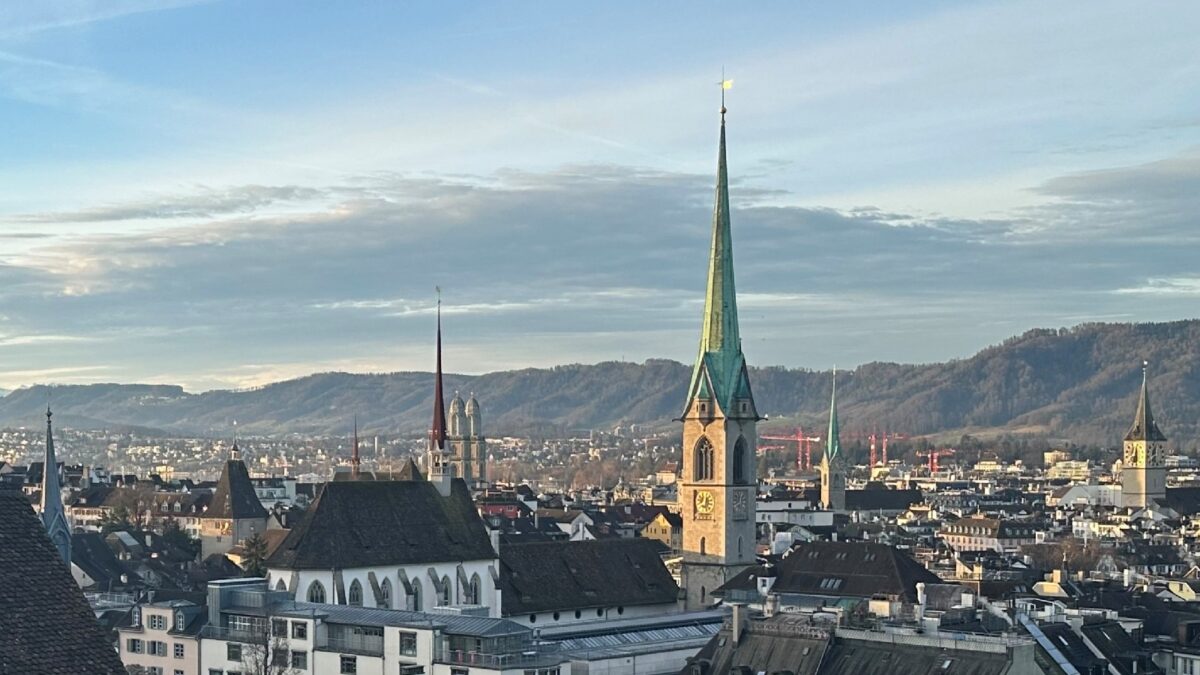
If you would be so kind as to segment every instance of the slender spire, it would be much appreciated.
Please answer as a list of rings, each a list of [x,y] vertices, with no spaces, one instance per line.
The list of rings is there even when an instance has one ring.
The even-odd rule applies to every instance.
[[[46,412],[46,441],[40,501],[42,519],[51,540],[68,566],[71,564],[71,543],[70,528],[67,522],[61,499],[61,486],[52,431],[52,413],[48,404]]]
[[[840,446],[839,429],[837,413],[836,394],[836,382],[837,372],[835,367],[833,373],[833,382],[831,400],[831,407],[825,454],[829,461],[831,462],[840,455]]]
[[[360,469],[359,438],[357,424],[357,415],[354,415],[353,428],[353,439],[351,463],[352,477],[356,479],[359,477]]]
[[[1158,428],[1151,409],[1148,392],[1148,361],[1144,360],[1142,366],[1142,383],[1139,398],[1138,405],[1133,422],[1124,440],[1129,441],[1142,441],[1163,442],[1167,440],[1165,436]]]
[[[437,315],[436,362],[434,402],[433,417],[430,434],[430,442],[431,450],[443,450],[446,442],[446,420],[443,389],[442,356],[442,340],[440,314],[441,305],[440,288],[438,288]]]
[[[737,311],[732,246],[726,146],[724,91],[730,81],[723,79],[717,179],[702,330],[698,353],[688,393],[689,399],[705,395],[706,387],[711,386],[718,391],[706,392],[717,399],[720,405],[728,406],[736,395],[748,396],[749,386],[741,381],[744,377],[744,358],[742,354]],[[707,369],[708,383],[704,374]]]

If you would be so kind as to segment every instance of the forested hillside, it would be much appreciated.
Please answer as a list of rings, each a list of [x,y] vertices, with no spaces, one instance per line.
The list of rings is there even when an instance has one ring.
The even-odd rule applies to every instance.
[[[1033,330],[962,360],[923,365],[872,363],[839,374],[839,401],[843,430],[891,429],[912,435],[1003,430],[1095,444],[1117,443],[1132,415],[1142,359],[1149,359],[1154,407],[1164,431],[1182,447],[1193,448],[1200,411],[1200,320],[1152,324],[1089,324],[1062,330]],[[0,399],[0,425],[37,425],[50,395],[60,423],[78,427],[135,426],[189,434],[227,435],[235,419],[244,433],[345,433],[355,413],[366,433],[418,433],[428,425],[432,376],[428,373],[403,372],[386,374],[322,373],[246,391],[213,391],[194,395],[174,386],[109,384],[21,388]],[[651,360],[641,364],[613,362],[446,377],[447,389],[479,396],[489,434],[561,433],[633,422],[674,429],[670,420],[680,412],[689,368],[673,361]],[[821,424],[829,406],[830,372],[770,367],[753,369],[752,380],[760,410],[776,419],[767,425]]]

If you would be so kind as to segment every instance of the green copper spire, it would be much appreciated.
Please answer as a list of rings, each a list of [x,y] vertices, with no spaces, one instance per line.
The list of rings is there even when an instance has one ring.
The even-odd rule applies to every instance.
[[[840,447],[839,428],[837,415],[836,392],[836,367],[833,374],[833,388],[831,399],[831,408],[825,455],[831,463],[840,456]]]
[[[713,398],[727,412],[731,412],[733,398],[750,396],[739,332],[734,276],[726,152],[725,117],[726,109],[722,105],[719,147],[717,181],[702,332],[696,361],[688,392],[689,400],[696,397]]]

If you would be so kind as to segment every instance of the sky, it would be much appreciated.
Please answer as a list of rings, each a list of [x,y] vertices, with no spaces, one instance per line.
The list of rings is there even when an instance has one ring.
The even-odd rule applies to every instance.
[[[322,371],[431,370],[436,286],[442,289],[447,371],[468,373],[612,360],[693,359],[699,334],[711,218],[722,71],[735,81],[727,100],[733,231],[744,351],[752,365],[824,368],[877,361],[930,362],[963,357],[1029,329],[1102,321],[1162,321],[1196,317],[1200,295],[1200,52],[1194,43],[1200,3],[1060,2],[655,3],[30,0],[0,6],[0,389],[43,383],[136,382],[181,384],[191,391],[248,387]]]

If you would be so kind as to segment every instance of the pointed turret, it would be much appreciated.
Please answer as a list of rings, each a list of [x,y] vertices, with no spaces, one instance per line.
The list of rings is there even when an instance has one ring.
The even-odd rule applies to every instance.
[[[840,457],[840,439],[838,418],[837,414],[836,391],[836,369],[834,370],[831,399],[831,406],[828,430],[826,442],[825,457],[832,461]]]
[[[46,440],[40,502],[42,520],[50,539],[58,550],[59,554],[69,567],[71,563],[71,532],[61,500],[61,485],[52,432],[52,413],[48,405],[46,412]]]
[[[436,359],[433,411],[433,418],[430,433],[430,450],[442,451],[445,447],[446,435],[446,419],[443,388],[442,359],[442,337],[440,317],[440,297],[437,309]]]
[[[1155,421],[1151,408],[1148,393],[1148,362],[1143,361],[1143,378],[1137,408],[1133,422],[1124,440],[1129,441],[1140,441],[1163,442],[1167,440],[1165,436],[1159,429]]]
[[[440,310],[440,289],[437,311],[436,359],[434,391],[433,419],[431,424],[427,467],[429,480],[435,484],[439,492],[444,496],[450,495],[453,467],[449,461],[446,450],[447,435],[443,383],[442,360],[442,348]]]
[[[845,511],[845,483],[844,460],[840,451],[840,433],[837,413],[836,392],[836,368],[833,377],[830,417],[825,449],[819,469],[821,480],[821,502],[826,509],[837,511]]]
[[[751,399],[750,388],[741,346],[737,310],[732,245],[726,152],[725,108],[722,104],[719,145],[717,180],[702,330],[698,353],[688,391],[688,406],[694,398],[712,399],[721,410],[728,414],[733,414],[733,402],[735,398]]]

